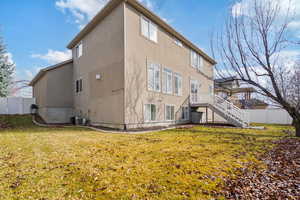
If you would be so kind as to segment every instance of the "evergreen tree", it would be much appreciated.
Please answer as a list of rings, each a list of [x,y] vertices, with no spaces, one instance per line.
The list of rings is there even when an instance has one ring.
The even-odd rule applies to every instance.
[[[9,87],[12,81],[12,77],[14,70],[14,63],[9,62],[9,58],[7,53],[6,48],[3,42],[2,38],[0,38],[0,97],[4,97],[8,96],[9,92]]]

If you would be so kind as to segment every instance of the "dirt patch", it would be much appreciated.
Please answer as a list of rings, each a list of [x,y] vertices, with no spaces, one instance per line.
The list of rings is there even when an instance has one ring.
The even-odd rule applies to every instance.
[[[13,128],[13,126],[6,122],[0,121],[0,130],[8,129]]]
[[[229,180],[225,183],[226,187],[223,194],[229,199],[256,199],[265,200],[274,199],[282,200],[280,199],[299,200],[300,198],[300,139],[282,139],[282,140],[274,142],[277,146],[260,158],[267,166],[265,170],[250,170],[246,168],[240,170],[241,174],[234,180]]]

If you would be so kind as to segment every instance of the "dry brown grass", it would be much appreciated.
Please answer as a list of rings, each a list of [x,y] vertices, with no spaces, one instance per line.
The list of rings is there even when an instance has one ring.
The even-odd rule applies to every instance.
[[[12,124],[14,128],[1,130],[0,135],[0,200],[17,199],[106,199],[197,199],[223,198],[213,196],[219,189],[226,177],[235,175],[236,169],[249,162],[260,164],[256,159],[257,155],[264,152],[271,147],[270,140],[276,140],[284,135],[283,130],[291,128],[284,126],[270,126],[265,130],[249,130],[226,128],[217,128],[195,127],[191,129],[177,129],[139,135],[113,134],[106,134],[89,130],[76,128],[39,128],[31,124],[30,118],[18,116],[11,119],[0,117],[0,121]]]

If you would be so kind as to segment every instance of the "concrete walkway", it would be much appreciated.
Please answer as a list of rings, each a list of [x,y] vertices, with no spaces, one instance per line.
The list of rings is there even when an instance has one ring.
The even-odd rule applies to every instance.
[[[118,134],[138,134],[153,133],[162,131],[166,130],[170,130],[182,127],[186,126],[185,125],[172,127],[158,129],[156,130],[135,131],[128,131],[114,130],[110,130],[104,129],[88,126],[81,126],[75,125],[77,126],[71,125],[55,125],[43,124],[36,121],[34,115],[32,118],[33,123],[38,126],[43,127],[61,127],[70,128],[74,127],[81,128],[85,128],[99,132],[105,133]],[[262,130],[266,128],[264,127],[252,127],[250,126],[243,129],[249,129]],[[240,128],[238,127],[225,127],[228,128]]]
[[[99,128],[97,128],[89,126],[83,126],[75,125],[77,126],[71,125],[57,125],[43,124],[36,121],[34,115],[32,118],[32,122],[36,125],[42,127],[47,127],[51,128],[55,127],[72,128],[72,127],[79,128],[85,128],[99,132],[105,133],[120,134],[140,134],[151,133],[158,132],[166,130],[170,130],[178,128],[179,127],[173,127],[163,128],[155,130],[139,131],[130,131],[112,130],[107,130]]]

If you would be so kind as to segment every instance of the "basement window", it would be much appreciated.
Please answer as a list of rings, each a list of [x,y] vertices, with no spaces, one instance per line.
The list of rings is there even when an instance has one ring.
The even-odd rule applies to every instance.
[[[157,109],[155,104],[145,104],[145,108],[144,115],[145,122],[152,122],[156,121],[156,115]]]

